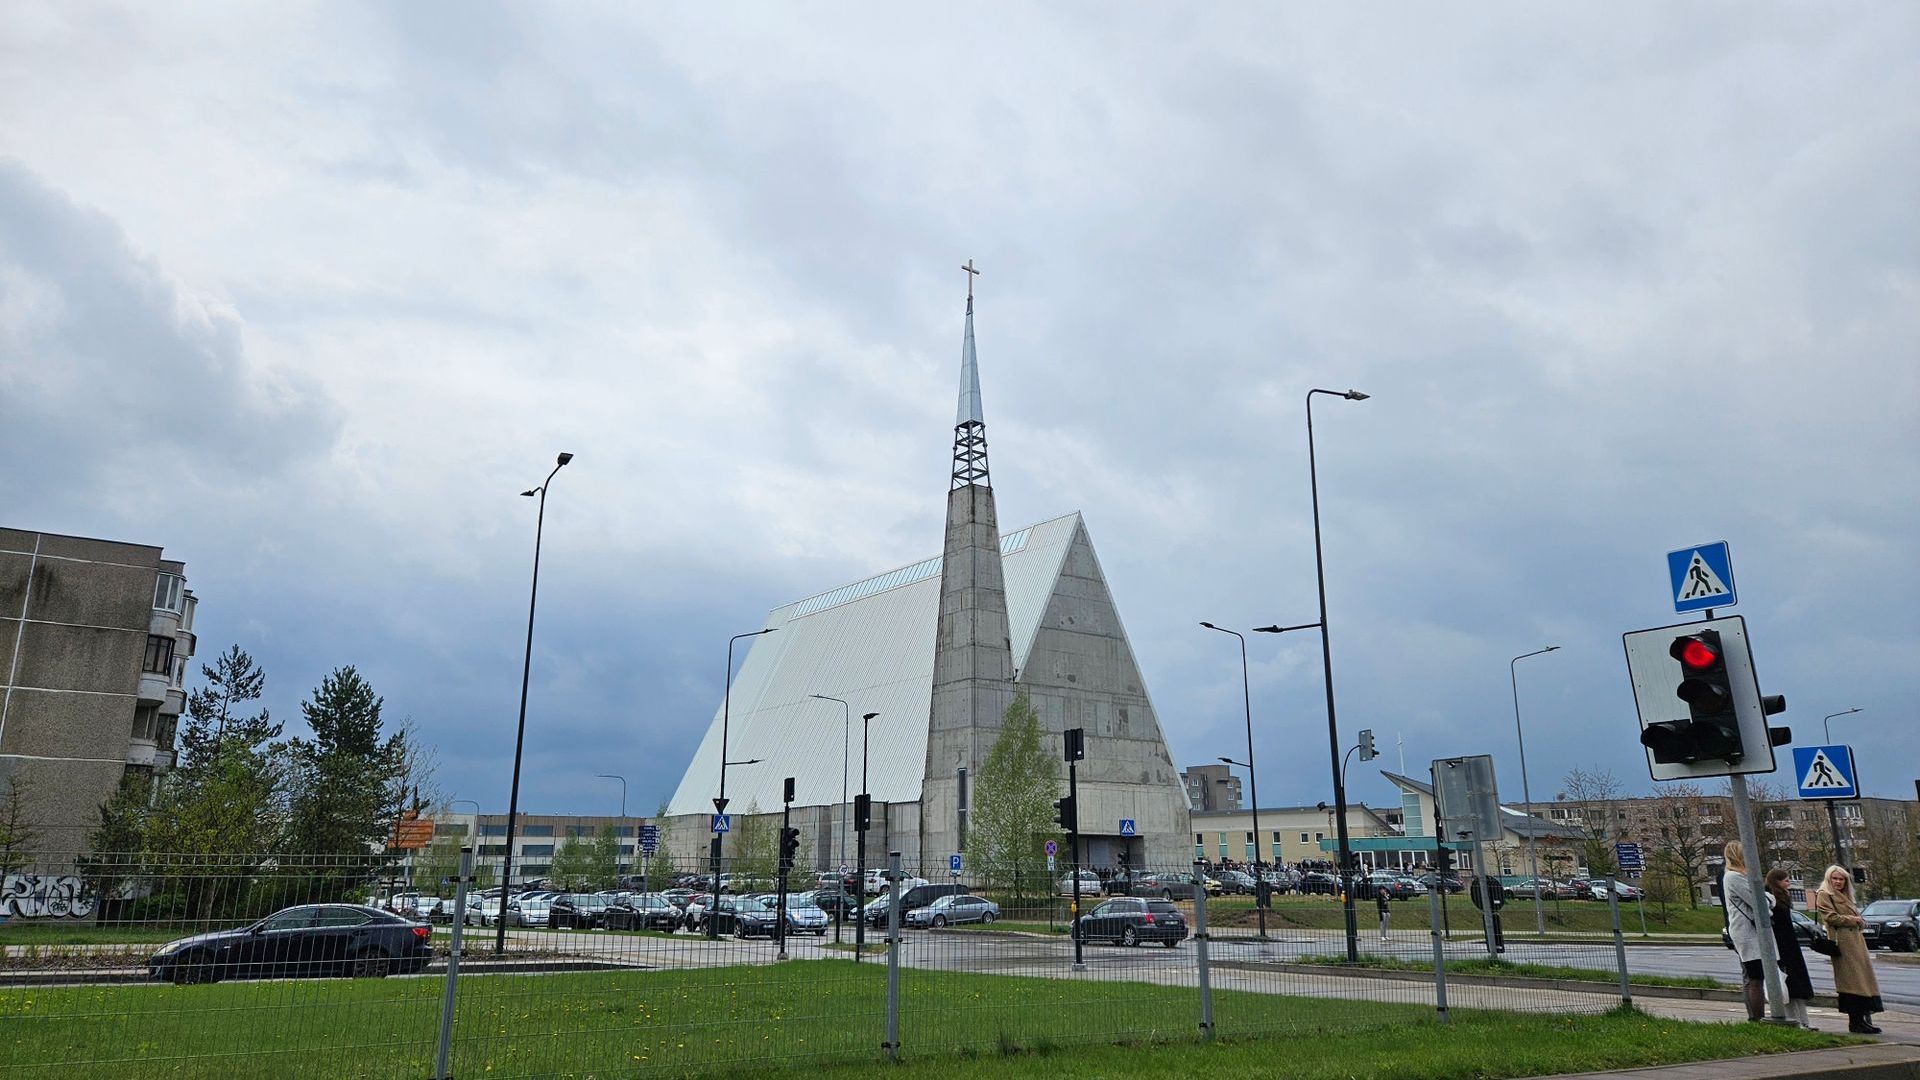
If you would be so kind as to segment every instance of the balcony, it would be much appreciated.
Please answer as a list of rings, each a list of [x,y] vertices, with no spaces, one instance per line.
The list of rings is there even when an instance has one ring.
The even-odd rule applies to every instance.
[[[166,673],[141,672],[136,692],[137,702],[144,704],[160,705],[167,702],[170,689],[170,678]]]
[[[175,765],[176,751],[160,748],[152,741],[135,737],[130,743],[125,759],[129,765],[149,767],[159,770],[171,769]]]

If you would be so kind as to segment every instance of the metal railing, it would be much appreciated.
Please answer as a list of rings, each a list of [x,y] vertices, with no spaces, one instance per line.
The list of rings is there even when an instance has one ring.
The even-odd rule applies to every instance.
[[[717,901],[707,887],[708,858],[648,858],[643,869],[587,868],[570,881],[525,880],[503,896],[498,861],[463,852],[459,864],[430,871],[416,861],[412,882],[386,857],[111,855],[45,857],[5,874],[0,901],[0,1075],[374,1077],[721,1072],[797,1061],[923,1059],[1065,1045],[1386,1028],[1464,1008],[1589,1013],[1615,1007],[1628,990],[1620,938],[1508,939],[1494,964],[1479,919],[1445,907],[1463,898],[1422,895],[1387,902],[1388,918],[1362,935],[1362,964],[1344,963],[1344,924],[1337,895],[1244,896],[1197,865],[1143,867],[1090,884],[1076,911],[1064,871],[999,881],[905,871],[896,852],[883,895],[865,900],[833,875],[793,872],[784,908],[775,871],[764,859],[729,859]],[[1515,979],[1523,962],[1585,972],[1584,981]],[[1259,934],[1256,904],[1266,901],[1267,934]]]

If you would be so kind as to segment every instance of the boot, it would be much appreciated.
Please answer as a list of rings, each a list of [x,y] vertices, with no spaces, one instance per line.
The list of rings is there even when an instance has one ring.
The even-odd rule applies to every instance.
[[[1882,1033],[1882,1029],[1871,1024],[1868,1014],[1852,1014],[1850,1018],[1849,1033],[1876,1035]]]
[[[1756,981],[1744,981],[1743,985],[1744,999],[1749,1020],[1757,1022],[1764,1019],[1766,1003],[1764,985]]]

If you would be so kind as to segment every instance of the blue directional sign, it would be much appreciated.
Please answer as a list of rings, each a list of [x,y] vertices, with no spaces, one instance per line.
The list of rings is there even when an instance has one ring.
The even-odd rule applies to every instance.
[[[1842,744],[1793,748],[1794,771],[1798,797],[1802,799],[1854,799],[1860,797],[1858,779],[1850,746]]]
[[[722,834],[730,831],[730,815],[724,814],[713,814],[711,818],[711,831],[716,834]]]
[[[1133,837],[1137,835],[1137,832],[1135,819],[1119,819],[1119,835],[1123,837]]]
[[[1667,556],[1675,611],[1681,613],[1731,607],[1737,602],[1728,542],[1720,541],[1685,548],[1669,552]]]
[[[642,854],[651,856],[656,852],[658,845],[658,830],[657,826],[649,824],[639,826],[638,833],[638,841]]]
[[[1644,867],[1643,855],[1640,844],[1632,842],[1615,843],[1616,864],[1621,871],[1642,871]]]
[[[962,856],[958,853],[950,855],[949,864],[951,874],[957,875],[962,871]]]

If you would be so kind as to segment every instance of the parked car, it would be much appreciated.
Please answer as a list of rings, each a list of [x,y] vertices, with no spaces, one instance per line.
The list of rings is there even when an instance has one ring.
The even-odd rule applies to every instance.
[[[757,936],[771,936],[777,923],[777,913],[753,898],[722,895],[718,900],[714,908],[703,915],[702,933],[706,928],[706,923],[711,923],[717,934],[730,934],[742,938]]]
[[[1192,874],[1180,872],[1142,875],[1133,879],[1130,891],[1133,896],[1157,896],[1166,900],[1194,898],[1197,883]]]
[[[790,895],[787,901],[787,913],[789,933],[812,933],[824,937],[832,920],[829,915],[804,894],[796,896]]]
[[[1444,888],[1446,892],[1456,894],[1464,891],[1465,887],[1459,879],[1449,875],[1445,876],[1432,872],[1417,876],[1416,880],[1431,890],[1437,888]]]
[[[1078,887],[1080,896],[1097,895],[1105,891],[1105,885],[1096,873],[1090,870],[1081,870],[1078,874]],[[1064,897],[1072,896],[1074,892],[1074,879],[1076,875],[1070,873],[1059,878],[1056,884],[1057,894]]]
[[[900,909],[904,916],[917,908],[926,907],[940,897],[966,892],[966,886],[956,883],[932,883],[913,879],[919,882],[901,891]],[[885,926],[888,920],[888,906],[891,896],[884,894],[863,909],[863,916],[870,925],[877,927]]]
[[[1252,895],[1256,890],[1256,883],[1254,878],[1248,874],[1237,870],[1223,870],[1212,875],[1220,884],[1219,892],[1229,895]]]
[[[1619,899],[1625,901],[1633,901],[1641,898],[1642,892],[1638,887],[1616,880],[1614,884],[1614,895]],[[1603,901],[1607,899],[1607,882],[1605,878],[1594,878],[1585,882],[1588,898]]]
[[[564,894],[552,901],[549,913],[549,925],[556,929],[570,928],[589,929],[605,926],[604,917],[614,898],[604,894]]]
[[[533,927],[549,925],[552,902],[540,899],[517,898],[507,903],[504,916],[507,925],[511,927]]]
[[[477,925],[483,927],[492,926],[500,920],[503,910],[503,902],[497,894],[493,897],[479,896],[469,897],[467,908],[463,918],[464,925],[471,926]]]
[[[1299,887],[1301,874],[1285,867],[1270,867],[1261,871],[1259,876],[1275,893],[1284,894],[1293,891]]]
[[[1125,897],[1105,900],[1075,922],[1074,932],[1082,942],[1111,941],[1128,946],[1135,946],[1145,941],[1157,941],[1171,949],[1187,937],[1187,925],[1179,909],[1170,901],[1162,899]]]
[[[1563,900],[1574,899],[1590,899],[1590,890],[1585,882],[1577,881],[1557,881],[1552,883],[1553,893],[1554,898]]]
[[[1877,900],[1866,905],[1861,914],[1864,923],[1862,933],[1869,949],[1883,946],[1895,951],[1913,952],[1920,944],[1920,900]]]
[[[601,925],[612,930],[662,930],[671,932],[679,927],[683,917],[681,909],[659,894],[651,893],[627,893],[617,897],[600,913]]]
[[[814,905],[831,915],[837,914],[843,917],[852,917],[856,915],[859,901],[855,894],[835,883],[820,886],[807,895]]]
[[[925,906],[907,910],[903,920],[906,926],[941,928],[948,925],[974,922],[991,923],[1000,916],[1000,905],[979,896],[963,893],[955,893],[937,897]]]
[[[1356,891],[1356,898],[1371,899],[1380,894],[1384,894],[1391,900],[1408,900],[1424,892],[1424,888],[1412,879],[1393,872],[1376,871],[1362,878]]]
[[[148,963],[149,977],[183,984],[233,978],[320,975],[344,975],[379,978],[395,972],[408,973],[423,969],[431,956],[431,926],[365,905],[328,904],[288,907],[243,929],[197,935],[170,942],[153,954]]]
[[[1299,891],[1304,894],[1338,895],[1340,888],[1339,880],[1334,874],[1318,871],[1309,871],[1302,875]]]
[[[1793,930],[1797,940],[1804,947],[1810,947],[1816,939],[1823,939],[1828,936],[1825,929],[1804,913],[1796,910],[1790,913]]]

